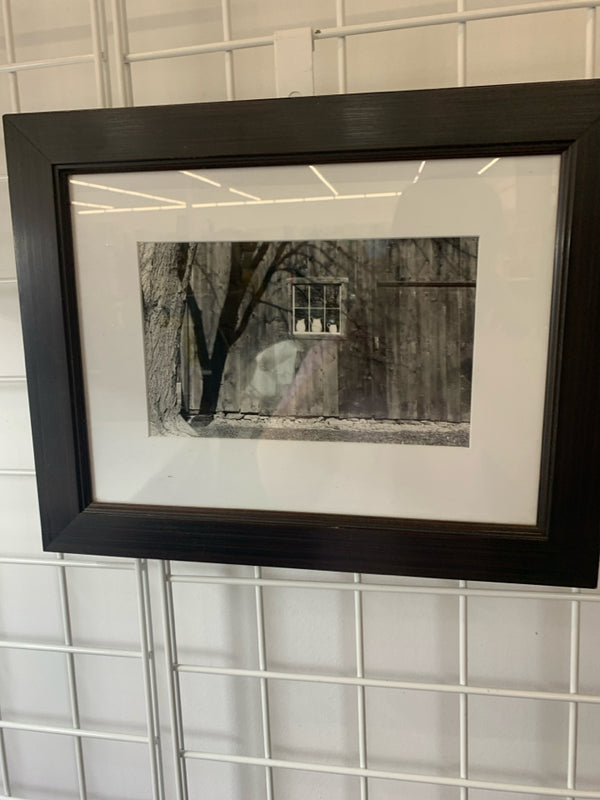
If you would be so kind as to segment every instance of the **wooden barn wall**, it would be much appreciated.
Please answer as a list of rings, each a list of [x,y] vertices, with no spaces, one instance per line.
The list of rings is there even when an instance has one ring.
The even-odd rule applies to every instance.
[[[377,290],[378,319],[383,327],[379,343],[382,359],[386,366],[383,387],[386,412],[392,418],[468,422],[470,417],[471,383],[474,321],[477,239],[464,237],[453,239],[406,240],[394,249],[389,278],[379,282]]]
[[[462,421],[469,421],[477,259],[477,237],[430,239],[347,240],[289,243],[288,256],[274,274],[246,329],[229,353],[218,406],[220,412],[243,413]],[[291,283],[302,278],[338,278],[344,281],[341,334],[293,334]],[[208,345],[212,348],[227,287],[231,253],[231,243],[201,243],[198,248],[191,285],[203,314]],[[198,409],[202,380],[192,335],[186,322],[182,363],[182,381],[186,404],[191,412]],[[249,288],[258,287],[272,261],[277,243],[273,243],[250,279]]]

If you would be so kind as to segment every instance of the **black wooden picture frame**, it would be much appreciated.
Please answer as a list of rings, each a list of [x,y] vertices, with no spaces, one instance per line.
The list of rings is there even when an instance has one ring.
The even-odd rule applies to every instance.
[[[597,481],[600,448],[598,355],[600,348],[600,81],[565,82],[338,96],[8,115],[4,119],[10,191],[44,549],[62,552],[190,560],[403,575],[581,586],[597,585],[600,509]],[[552,307],[537,523],[528,526],[347,515],[201,508],[94,502],[93,497],[68,185],[70,175],[89,173],[395,160],[538,155],[560,154],[561,164]]]

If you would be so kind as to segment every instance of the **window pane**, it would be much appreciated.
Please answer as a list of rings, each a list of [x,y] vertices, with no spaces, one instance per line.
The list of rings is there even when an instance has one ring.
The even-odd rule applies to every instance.
[[[296,308],[295,315],[294,326],[294,330],[299,333],[303,333],[310,329],[309,328],[307,322],[307,315],[306,310]]]
[[[318,333],[324,330],[324,307],[311,307],[311,332],[316,332]]]
[[[294,285],[295,299],[295,307],[308,308],[308,287],[305,285]]]
[[[313,284],[311,287],[311,306],[316,307],[322,307],[324,303],[324,289],[323,285]]]
[[[328,309],[333,309],[339,307],[339,284],[326,285],[325,289],[326,305]]]
[[[335,310],[327,309],[326,328],[327,332],[332,333],[340,333],[340,318],[339,311]]]

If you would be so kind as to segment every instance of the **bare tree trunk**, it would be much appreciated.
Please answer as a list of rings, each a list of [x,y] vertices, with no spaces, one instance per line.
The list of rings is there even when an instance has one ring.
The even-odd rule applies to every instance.
[[[198,357],[202,371],[202,392],[197,423],[202,417],[205,425],[210,422],[217,409],[227,359],[231,348],[243,334],[256,307],[260,302],[275,272],[293,251],[289,242],[273,243],[267,242],[231,242],[230,259],[226,290],[218,321],[212,354],[209,350],[202,311],[192,291],[188,291],[187,302],[192,319]],[[258,270],[263,270],[262,278],[254,283]]]
[[[138,250],[144,317],[144,336],[149,423],[152,435],[172,433],[194,435],[193,430],[181,416],[181,405],[177,390],[177,374],[180,356],[180,341],[184,307],[196,246],[188,243],[139,243]]]

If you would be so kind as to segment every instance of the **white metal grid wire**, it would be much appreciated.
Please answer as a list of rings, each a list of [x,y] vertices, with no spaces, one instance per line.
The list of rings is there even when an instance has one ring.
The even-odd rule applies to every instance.
[[[58,577],[64,639],[64,644],[51,644],[33,641],[9,640],[0,640],[0,648],[17,649],[30,651],[64,653],[68,681],[72,727],[64,727],[0,720],[0,776],[3,782],[4,796],[11,797],[10,779],[3,734],[5,730],[16,730],[67,736],[73,738],[78,784],[78,795],[81,800],[86,800],[87,796],[83,753],[81,744],[83,739],[96,739],[135,744],[143,744],[149,747],[153,797],[160,800],[164,797],[163,790],[162,767],[158,738],[158,706],[153,661],[153,642],[146,562],[141,560],[68,560],[60,553],[56,560],[45,559],[0,557],[0,564],[55,568]],[[134,573],[136,581],[140,634],[140,649],[136,650],[75,646],[72,639],[67,578],[68,570],[77,568],[100,570],[126,570]],[[80,726],[74,654],[110,658],[140,659],[146,706],[147,736],[111,731],[90,730]]]
[[[53,644],[36,641],[14,640],[0,640],[0,649],[64,653],[70,707],[71,727],[20,722],[0,719],[0,776],[4,798],[13,798],[4,731],[15,730],[70,737],[73,742],[77,781],[77,795],[80,800],[87,800],[88,794],[82,743],[85,738],[130,744],[145,745],[148,749],[153,800],[164,800],[164,784],[159,737],[157,688],[154,664],[154,649],[147,566],[145,560],[86,560],[66,559],[59,553],[57,559],[0,557],[0,564],[55,568],[57,576],[64,642]],[[76,646],[73,642],[68,584],[68,572],[73,569],[126,570],[132,573],[136,589],[139,623],[139,650]],[[147,735],[85,728],[81,726],[75,662],[75,655],[85,655],[103,658],[136,659],[140,661],[146,713]],[[16,60],[10,0],[2,0],[2,14],[7,63],[0,66],[0,72],[8,73],[12,112],[21,111],[18,74],[25,71],[93,62],[98,107],[109,106],[111,94],[108,68],[106,19],[103,0],[90,0],[89,7],[92,52],[75,56],[20,62]],[[19,469],[1,465],[0,476],[35,477],[35,469]],[[24,383],[25,375],[2,375],[0,385]],[[16,278],[0,277],[0,290],[16,288]]]
[[[241,669],[178,663],[175,650],[170,655],[169,667],[175,674],[190,673],[258,679],[265,694],[268,681],[294,681],[355,686],[359,697],[360,765],[356,768],[330,764],[289,761],[269,758],[270,747],[265,744],[265,757],[259,758],[187,750],[181,737],[179,744],[179,758],[221,761],[262,766],[268,771],[274,767],[360,777],[361,783],[361,797],[367,797],[366,778],[380,778],[405,782],[459,787],[464,794],[469,788],[563,798],[600,798],[600,791],[576,790],[577,712],[578,704],[600,705],[600,695],[579,693],[577,682],[579,659],[579,616],[581,602],[599,603],[600,595],[572,590],[573,594],[555,591],[472,588],[462,580],[456,588],[449,587],[364,583],[355,574],[353,582],[263,579],[255,567],[255,576],[251,578],[173,574],[166,568],[164,573],[166,584],[189,583],[251,586],[257,592],[264,587],[349,591],[355,595],[355,613],[357,668],[357,677],[299,672],[270,671],[265,665],[262,615],[257,601],[257,625],[259,632],[259,661],[257,669]],[[570,604],[571,612],[569,690],[565,692],[517,689],[469,685],[467,674],[467,624],[466,605],[468,597],[481,597],[559,600]],[[564,788],[493,781],[472,780],[468,779],[468,696],[477,696],[565,702],[569,705],[568,771]],[[376,679],[363,676],[364,652],[362,638],[361,596],[363,592],[441,595],[459,597],[458,633],[460,641],[457,684]],[[460,777],[417,774],[399,771],[369,769],[366,765],[367,757],[364,694],[365,687],[459,695],[460,701]],[[165,623],[173,638],[175,633],[172,597],[169,606],[165,608]],[[263,701],[263,728],[266,742],[269,736],[268,705]]]
[[[368,800],[371,779],[456,788],[464,800],[472,789],[566,798],[600,799],[600,790],[577,790],[578,714],[580,705],[600,706],[600,695],[579,692],[581,605],[600,602],[600,595],[573,589],[571,593],[549,589],[539,590],[471,586],[461,580],[456,586],[416,585],[366,581],[357,573],[345,580],[308,580],[265,578],[257,566],[250,577],[174,573],[168,561],[160,565],[159,595],[163,624],[173,763],[173,797],[182,800],[195,796],[188,780],[187,761],[194,760],[253,765],[264,769],[264,797],[277,800],[273,779],[274,769],[352,776],[359,780],[361,800]],[[82,741],[86,738],[108,739],[126,744],[145,744],[149,749],[153,799],[165,797],[158,718],[158,698],[152,634],[151,593],[145,561],[0,557],[0,564],[57,569],[64,635],[61,643],[1,640],[0,647],[64,653],[71,708],[71,728],[0,720],[0,774],[5,798],[12,797],[4,731],[23,730],[70,736],[74,742],[79,798],[87,797]],[[570,604],[569,690],[552,691],[470,684],[468,665],[468,599],[487,598],[556,601]],[[470,779],[469,774],[469,698],[478,696],[566,703],[568,708],[567,773],[562,787]],[[366,593],[445,596],[457,598],[458,676],[457,683],[373,678],[365,673],[363,602]],[[422,774],[369,768],[366,714],[367,687],[459,697],[459,767],[457,775]],[[354,613],[355,675],[269,669],[263,591],[266,587],[273,590],[300,589],[352,592]],[[273,758],[269,687],[276,681],[330,684],[355,688],[358,726],[358,758],[355,766]],[[186,584],[250,587],[254,593],[257,663],[251,668],[230,668],[201,663],[180,663],[178,655],[176,617],[173,592],[177,585]],[[180,677],[185,673],[250,679],[259,682],[262,756],[234,755],[186,748]],[[585,11],[585,78],[595,75],[596,11],[600,0],[559,0],[470,10],[464,0],[456,0],[456,12],[347,25],[345,0],[335,0],[335,26],[313,31],[313,41],[336,40],[337,91],[347,92],[347,38],[356,36],[445,25],[455,25],[457,53],[456,85],[467,85],[467,36],[471,22],[580,9]],[[134,572],[139,610],[139,650],[74,646],[71,631],[67,574],[71,569],[126,570]],[[147,736],[82,729],[80,725],[74,655],[141,660],[147,723]],[[233,38],[230,0],[221,0],[222,40],[190,46],[140,52],[130,52],[128,12],[124,0],[110,0],[116,100],[121,105],[134,105],[131,65],[139,62],[223,52],[226,99],[235,99],[234,51],[274,46],[275,35]],[[0,72],[8,72],[12,110],[20,110],[18,75],[24,70],[93,63],[98,106],[112,104],[106,19],[103,0],[89,0],[92,52],[80,55],[21,62],[16,60],[10,0],[1,0],[6,46],[6,63],[0,66]],[[35,475],[32,469],[14,468],[0,464],[0,477]],[[0,375],[0,387],[25,380],[20,375]],[[0,290],[14,288],[14,278],[0,278]]]

